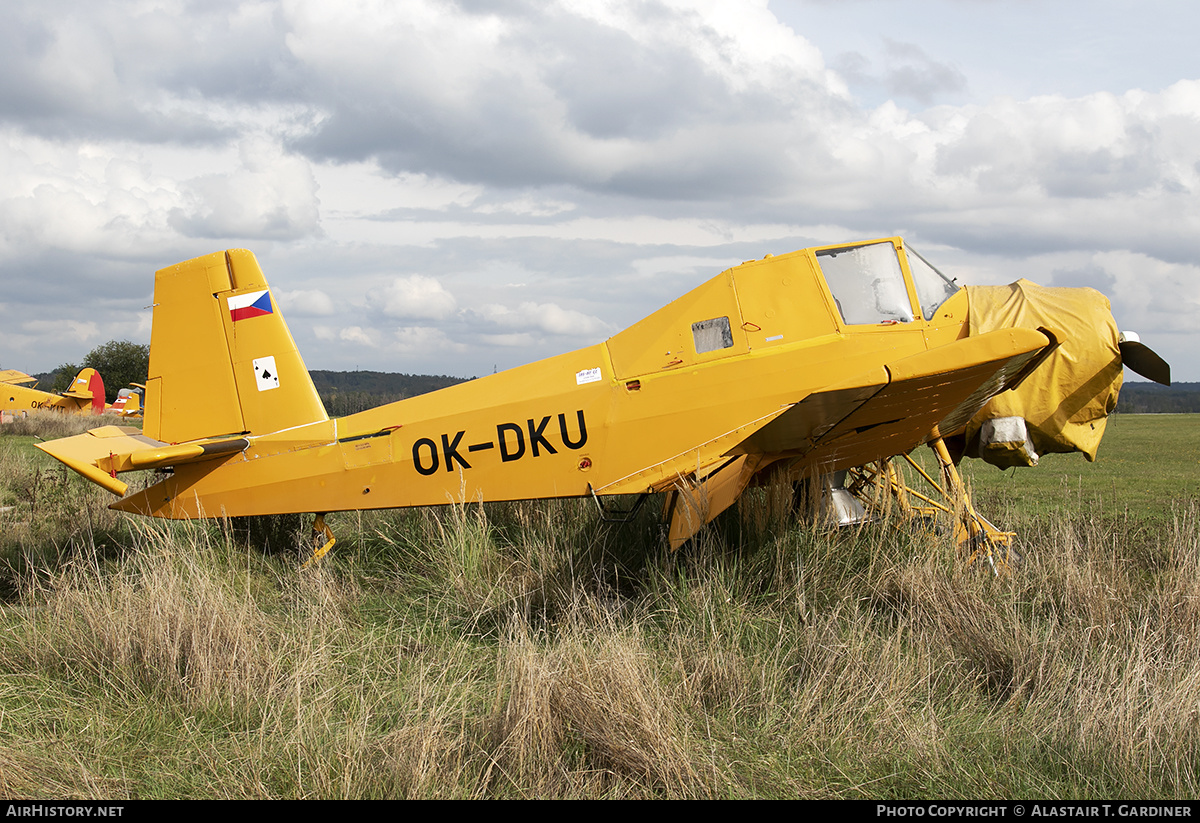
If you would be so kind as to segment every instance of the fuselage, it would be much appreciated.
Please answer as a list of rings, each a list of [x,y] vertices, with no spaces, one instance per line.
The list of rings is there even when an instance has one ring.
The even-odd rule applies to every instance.
[[[685,475],[698,476],[740,449],[769,450],[773,458],[835,470],[904,452],[920,444],[966,391],[939,400],[937,380],[914,385],[909,394],[924,392],[923,414],[889,411],[884,418],[860,425],[838,448],[816,448],[812,426],[777,424],[757,441],[746,439],[811,396],[834,387],[876,386],[886,367],[967,337],[967,295],[947,282],[921,285],[915,259],[897,238],[851,247],[824,247],[748,262],[725,272],[603,343],[335,420],[321,420],[272,432],[248,432],[249,447],[227,457],[179,466],[157,485],[114,504],[117,508],[165,517],[230,516],[268,512],[312,512],[657,491]]]

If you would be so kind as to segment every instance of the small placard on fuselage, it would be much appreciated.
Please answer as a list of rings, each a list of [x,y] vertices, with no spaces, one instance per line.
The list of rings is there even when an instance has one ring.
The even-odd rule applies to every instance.
[[[585,369],[576,373],[577,385],[582,385],[594,382],[598,382],[602,379],[601,370],[598,366],[597,368]]]

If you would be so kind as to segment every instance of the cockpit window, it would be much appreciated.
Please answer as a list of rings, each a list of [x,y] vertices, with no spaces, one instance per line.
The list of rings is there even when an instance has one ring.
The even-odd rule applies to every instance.
[[[948,278],[930,264],[914,250],[906,246],[905,250],[910,270],[913,278],[924,319],[931,320],[939,306],[958,291],[959,287],[952,279]]]
[[[914,316],[895,247],[887,242],[860,246],[819,251],[816,257],[845,324],[877,324],[887,322],[913,322]]]

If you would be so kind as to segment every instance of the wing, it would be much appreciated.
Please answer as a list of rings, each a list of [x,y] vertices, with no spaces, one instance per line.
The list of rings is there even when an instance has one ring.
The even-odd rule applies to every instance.
[[[929,440],[935,432],[945,435],[959,432],[992,396],[1016,385],[1055,343],[1054,334],[1026,329],[1006,329],[964,339],[887,364],[835,387],[813,393],[737,445],[731,454],[768,454],[799,459],[795,465],[827,472],[848,468],[906,452]]]
[[[9,369],[5,370],[0,370],[0,383],[18,385],[37,384],[37,379],[29,375],[14,369]]]
[[[724,454],[722,464],[677,480],[668,504],[671,515],[670,546],[677,548],[737,499],[758,472],[784,459],[792,472],[820,474],[865,464],[909,451],[935,435],[959,432],[993,395],[1017,384],[1056,343],[1054,334],[1026,329],[1006,329],[962,340],[881,366],[836,386],[813,393],[757,426]]]

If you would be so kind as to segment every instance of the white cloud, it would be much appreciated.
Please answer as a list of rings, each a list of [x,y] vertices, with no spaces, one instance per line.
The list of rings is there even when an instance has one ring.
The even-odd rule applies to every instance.
[[[480,340],[482,344],[489,347],[508,348],[525,348],[536,346],[540,341],[539,337],[530,333],[486,334],[480,334]]]
[[[608,336],[613,330],[608,324],[598,318],[574,310],[566,309],[552,303],[523,302],[515,308],[494,304],[483,305],[475,313],[486,322],[506,328],[531,329],[549,334],[585,338],[595,338]]]
[[[26,333],[38,335],[52,334],[58,337],[63,337],[80,342],[86,342],[97,341],[100,333],[99,327],[96,322],[88,321],[66,320],[58,322],[46,320],[35,320],[22,324],[21,329]]]
[[[526,196],[499,203],[490,203],[479,206],[476,211],[482,214],[502,214],[523,215],[533,217],[547,217],[556,216],[574,210],[575,204],[565,201]]]
[[[336,309],[333,299],[324,291],[319,289],[299,290],[285,290],[275,289],[273,293],[287,315],[308,316],[328,316],[336,313]]]
[[[169,233],[165,214],[182,201],[176,183],[152,170],[137,148],[128,144],[81,142],[60,143],[9,129],[0,132],[0,248],[22,255],[32,248],[50,248],[102,255],[127,255],[137,251],[162,249]]]
[[[372,330],[365,329],[358,326],[353,326],[342,329],[338,334],[338,338],[343,341],[374,348],[379,346],[378,335]]]
[[[442,330],[429,327],[405,327],[394,330],[394,343],[391,349],[407,356],[427,356],[439,352],[460,352],[464,350],[463,346],[451,340]]]
[[[199,176],[183,182],[185,205],[171,210],[169,220],[172,226],[184,236],[209,238],[232,237],[267,239],[296,239],[319,232],[319,222],[316,181],[308,162],[301,157],[285,152],[278,144],[254,138],[242,141],[239,146],[239,166],[236,170]]]
[[[810,132],[810,120],[845,95],[813,45],[774,21],[764,3],[667,4],[655,7],[619,2],[514,6],[501,13],[464,13],[442,3],[412,2],[401,7],[367,1],[338,7],[303,1],[287,5],[292,30],[287,41],[292,55],[312,73],[311,99],[323,110],[313,134],[297,143],[315,156],[352,160],[374,159],[391,172],[433,172],[462,180],[507,185],[562,183],[601,189],[639,187],[638,176],[649,172],[658,188],[686,186],[689,178],[703,177],[708,187],[729,187],[735,166],[762,154],[730,142],[729,137],[747,137],[758,127]]]
[[[711,274],[720,271],[744,261],[716,257],[677,255],[663,255],[635,260],[632,264],[640,278],[649,278],[690,276],[694,278],[697,274]]]
[[[329,342],[339,341],[370,348],[378,348],[380,344],[380,336],[377,331],[359,326],[351,326],[340,328],[322,326],[314,326],[314,334],[317,339]]]
[[[326,163],[313,168],[318,181],[322,214],[325,219],[339,220],[385,216],[389,213],[440,212],[468,207],[481,196],[484,190],[481,186],[463,184],[445,178],[419,173],[388,174],[381,170],[376,161],[332,164]]]
[[[438,320],[447,318],[456,311],[457,301],[435,278],[419,275],[413,275],[395,279],[387,287],[368,291],[368,302],[388,317],[400,319],[421,319]]]

